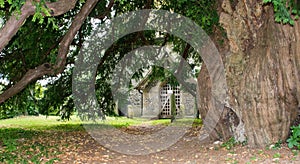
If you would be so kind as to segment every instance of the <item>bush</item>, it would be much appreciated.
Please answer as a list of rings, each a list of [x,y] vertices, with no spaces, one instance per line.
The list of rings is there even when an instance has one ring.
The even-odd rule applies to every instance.
[[[229,150],[234,147],[234,146],[238,144],[234,138],[232,136],[229,140],[222,144],[221,143],[221,147],[225,147],[228,151]]]
[[[295,147],[299,149],[300,149],[300,125],[296,126],[292,126],[291,129],[291,136],[287,139],[288,147],[291,148]]]

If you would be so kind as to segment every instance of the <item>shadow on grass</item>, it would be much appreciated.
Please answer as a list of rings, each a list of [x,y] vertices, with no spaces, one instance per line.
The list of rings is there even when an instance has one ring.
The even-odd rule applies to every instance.
[[[52,124],[48,125],[47,124],[46,122],[45,125],[40,126],[20,127],[4,127],[0,128],[0,141],[4,139],[11,139],[26,138],[30,138],[37,135],[41,135],[42,133],[54,131],[52,132],[67,132],[86,131],[85,127],[92,128],[110,128],[112,127],[117,128],[121,128],[139,124],[139,122],[135,122],[133,123],[129,121],[127,121],[117,120],[113,122],[99,121],[95,123],[94,122],[80,123],[71,123],[66,122],[66,123],[62,122],[62,124],[50,125]],[[178,119],[178,122],[183,124],[190,123],[190,121],[193,121],[193,126],[201,125],[202,123],[201,119],[193,119],[195,120],[187,119]],[[160,124],[165,125],[169,125],[170,123],[166,120],[152,120],[150,124],[151,125],[156,125]]]
[[[66,137],[72,137],[76,132],[80,136],[82,136],[82,133],[86,133],[86,129],[91,130],[95,129],[96,130],[127,127],[133,125],[139,125],[146,122],[143,120],[134,120],[119,118],[103,121],[98,121],[97,123],[89,122],[77,123],[79,122],[63,122],[53,125],[47,122],[37,125],[24,124],[23,122],[18,124],[7,124],[6,127],[4,123],[0,129],[0,163],[54,163],[60,161],[57,157],[63,149],[68,147],[67,143],[64,143]],[[168,120],[157,120],[153,121],[147,122],[147,124],[152,125],[162,124],[163,125],[169,125]],[[189,122],[190,120],[181,119],[179,123]],[[201,121],[194,121],[194,124],[201,124]]]
[[[94,127],[109,128],[111,127],[120,128],[129,126],[129,124],[116,124],[112,125],[103,123],[96,124],[90,123],[91,124],[84,123],[86,124],[68,124],[54,125],[39,127],[24,128],[20,127],[5,127],[0,128],[0,146],[4,144],[4,140],[14,140],[22,138],[26,138],[29,139],[38,135],[41,135],[45,133],[58,132],[76,132],[85,131],[85,127]]]

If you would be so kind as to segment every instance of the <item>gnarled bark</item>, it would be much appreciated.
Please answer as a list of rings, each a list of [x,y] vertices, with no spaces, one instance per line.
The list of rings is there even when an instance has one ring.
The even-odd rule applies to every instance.
[[[216,133],[221,134],[217,136],[211,135],[213,140],[221,137],[233,135],[239,141],[247,140],[250,146],[258,146],[262,147],[280,140],[285,141],[288,136],[290,127],[297,116],[300,97],[299,79],[300,71],[300,28],[300,21],[296,22],[294,26],[286,25],[282,25],[274,22],[274,16],[273,9],[269,6],[264,6],[261,1],[239,1],[234,5],[228,0],[222,0],[222,10],[220,14],[220,22],[227,34],[229,47],[227,52],[223,52],[225,65],[229,100],[227,109],[221,119],[223,122],[216,127]],[[208,98],[206,88],[210,83],[203,82],[201,78],[207,76],[204,69],[199,77],[200,100],[204,103],[200,109],[200,113],[205,114],[208,109]],[[238,119],[231,119],[236,116]]]

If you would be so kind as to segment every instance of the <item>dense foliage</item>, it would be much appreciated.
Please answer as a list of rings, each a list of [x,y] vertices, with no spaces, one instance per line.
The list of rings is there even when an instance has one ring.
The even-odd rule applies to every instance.
[[[68,118],[74,111],[74,107],[71,84],[72,70],[75,59],[86,37],[89,36],[91,31],[94,26],[93,21],[96,17],[100,19],[100,24],[104,24],[109,19],[124,13],[141,9],[162,9],[176,12],[190,18],[199,24],[206,31],[212,35],[214,27],[218,26],[218,16],[216,10],[210,10],[215,7],[215,2],[206,0],[202,1],[171,0],[159,1],[135,0],[137,1],[120,0],[116,0],[112,8],[112,12],[108,12],[107,6],[111,1],[99,1],[97,5],[80,29],[72,43],[68,56],[64,72],[56,76],[44,76],[43,87],[38,83],[33,83],[21,92],[4,103],[0,105],[0,117],[3,118],[11,117],[22,114],[61,114],[62,118]],[[49,11],[44,5],[46,1],[40,1],[40,3],[36,3],[36,14],[30,17],[10,42],[1,53],[0,58],[0,74],[2,79],[1,83],[2,91],[16,84],[24,75],[28,70],[36,67],[45,62],[55,63],[59,42],[66,33],[74,17],[80,10],[84,2],[82,1],[77,2],[76,7],[65,14],[55,17],[50,17],[48,13]],[[96,82],[96,93],[100,106],[104,113],[109,115],[114,114],[113,108],[115,107],[111,94],[109,81],[112,77],[111,73],[114,67],[123,56],[125,54],[139,47],[146,45],[156,45],[161,46],[165,44],[174,44],[174,50],[181,54],[187,45],[181,39],[162,33],[163,39],[157,37],[154,31],[146,31],[141,33],[134,33],[124,37],[115,43],[106,53],[98,67]],[[0,12],[5,24],[11,14],[15,14],[20,12],[20,8],[25,4],[25,0],[15,1],[4,1],[0,1],[1,12]],[[164,76],[171,73],[166,72],[161,68],[154,68],[154,73],[151,77],[155,77],[161,80],[170,80],[171,75]],[[145,70],[140,69],[134,76],[135,79],[141,78],[142,74]],[[192,48],[189,49],[187,57],[192,58],[194,53]],[[196,62],[201,62],[201,59],[195,59]],[[35,96],[41,91],[41,95]],[[197,65],[192,62],[192,66]]]
[[[74,105],[72,97],[71,79],[74,62],[85,39],[91,34],[92,28],[96,26],[94,20],[99,18],[99,24],[105,24],[110,19],[127,12],[143,9],[162,9],[178,13],[190,18],[202,27],[209,35],[213,35],[216,29],[219,29],[217,8],[218,4],[214,1],[208,0],[165,0],[161,1],[143,0],[116,0],[114,1],[102,0],[96,6],[82,25],[69,48],[66,64],[63,72],[58,75],[46,75],[37,80],[44,79],[45,84],[41,87],[40,83],[34,82],[30,83],[27,88],[0,105],[0,119],[22,114],[61,114],[62,118],[68,118],[74,111]],[[64,14],[56,16],[51,16],[51,10],[46,7],[46,2],[57,2],[54,0],[43,0],[34,2],[36,12],[25,22],[14,37],[10,41],[0,54],[0,93],[17,84],[24,76],[28,70],[33,69],[44,63],[54,64],[56,60],[60,42],[68,31],[74,18],[79,12],[86,1],[83,0],[77,1],[76,6]],[[180,54],[186,59],[193,58],[191,65],[193,67],[200,64],[201,60],[195,55],[195,51],[186,43],[180,39],[161,32],[162,38],[158,38],[154,31],[145,31],[128,35],[117,41],[105,54],[99,63],[96,81],[96,93],[102,112],[108,115],[114,114],[114,109],[115,105],[112,99],[112,95],[109,81],[112,77],[111,73],[117,63],[122,59],[123,55],[139,47],[146,45],[155,45],[162,46],[166,44],[171,44],[176,52]],[[263,3],[272,3],[274,7],[276,21],[293,25],[293,21],[299,17],[299,3],[292,1],[288,3],[284,0],[264,0]],[[0,0],[0,15],[2,22],[1,27],[5,24],[12,15],[20,15],[21,8],[26,2],[26,0]],[[176,83],[170,73],[160,68],[154,68],[151,78],[156,78],[160,80],[169,80]],[[132,78],[138,79],[141,78],[145,70],[140,69]]]

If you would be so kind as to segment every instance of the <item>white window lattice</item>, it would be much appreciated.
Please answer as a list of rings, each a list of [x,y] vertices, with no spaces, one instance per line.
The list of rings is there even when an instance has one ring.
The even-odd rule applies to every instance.
[[[166,84],[161,88],[160,97],[161,116],[171,116],[171,93],[174,93],[175,97],[176,111],[176,116],[179,112],[180,106],[180,87],[178,86],[173,87],[169,84]]]

